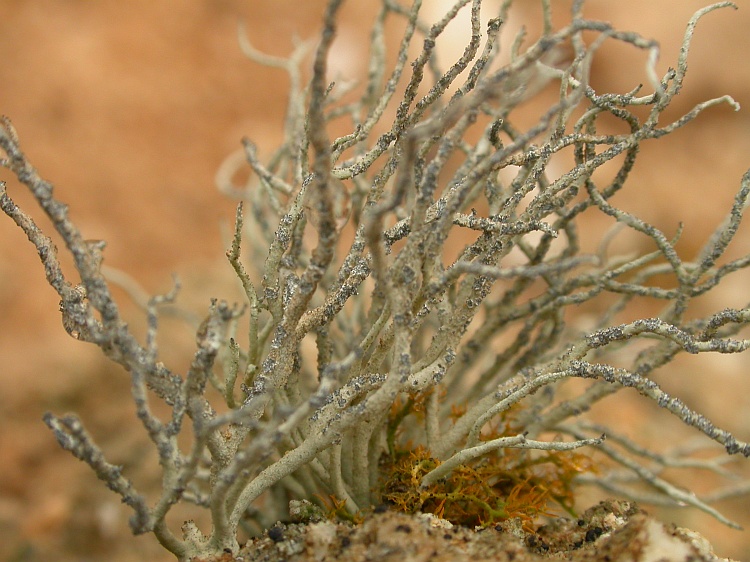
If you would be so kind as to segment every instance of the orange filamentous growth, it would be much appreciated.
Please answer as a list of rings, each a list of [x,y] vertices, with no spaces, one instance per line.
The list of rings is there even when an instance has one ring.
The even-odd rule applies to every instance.
[[[573,513],[575,478],[579,473],[596,470],[590,457],[574,451],[531,451],[523,449],[507,449],[458,466],[448,477],[423,488],[421,483],[424,476],[442,463],[432,456],[429,450],[422,446],[412,448],[411,443],[394,447],[392,457],[385,464],[381,499],[401,512],[413,513],[418,511],[432,513],[455,524],[470,527],[491,525],[512,518],[520,518],[524,527],[530,530],[536,517],[549,513],[555,504],[567,512]],[[483,436],[483,440],[490,440],[516,433],[507,419],[502,430],[494,429]],[[401,420],[406,416],[399,412]]]

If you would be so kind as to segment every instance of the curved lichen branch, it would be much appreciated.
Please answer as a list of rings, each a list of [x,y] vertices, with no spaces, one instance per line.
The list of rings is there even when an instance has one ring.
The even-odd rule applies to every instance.
[[[426,487],[445,477],[453,470],[460,465],[486,455],[499,449],[512,448],[522,448],[543,451],[567,451],[586,446],[598,446],[604,441],[605,437],[583,439],[571,442],[557,441],[539,441],[528,439],[523,435],[499,438],[484,442],[480,445],[463,449],[444,461],[437,467],[422,477],[421,486]]]
[[[632,489],[621,486],[616,475],[611,473],[605,476],[583,475],[579,477],[582,482],[594,483],[605,490],[649,503],[660,504],[666,500],[671,502],[669,505],[682,507],[688,505],[692,506],[710,515],[730,527],[738,530],[743,529],[738,523],[729,519],[716,509],[710,506],[708,499],[700,499],[693,492],[680,488],[659,475],[661,468],[667,463],[658,463],[656,471],[637,461],[616,448],[605,443],[599,446],[599,450],[614,461],[618,465],[636,475],[639,481],[645,483],[660,493],[652,498]],[[570,427],[560,428],[570,435],[580,439],[584,438],[584,434],[576,429]]]
[[[132,529],[138,532],[153,531],[164,547],[182,558],[191,552],[185,544],[174,536],[164,522],[165,514],[179,499],[187,481],[192,479],[197,461],[203,454],[203,448],[192,453],[192,460],[184,464],[177,441],[186,413],[195,420],[214,413],[204,396],[205,383],[219,349],[223,344],[226,324],[238,315],[223,302],[211,309],[208,319],[208,330],[200,342],[193,364],[184,378],[171,372],[157,359],[156,332],[157,328],[155,307],[162,302],[170,302],[176,295],[175,291],[162,297],[154,297],[148,304],[146,344],[141,345],[121,318],[106,280],[100,271],[104,243],[86,240],[68,216],[67,207],[53,196],[53,186],[40,177],[21,150],[17,134],[7,118],[3,118],[0,130],[0,145],[7,156],[2,162],[29,189],[72,255],[81,283],[75,286],[67,280],[57,257],[57,251],[51,239],[43,234],[32,218],[18,207],[8,195],[4,185],[0,197],[0,206],[18,225],[36,248],[44,267],[48,282],[61,297],[60,308],[66,330],[80,340],[94,343],[111,359],[126,368],[131,374],[132,392],[137,414],[158,451],[165,484],[162,497],[152,511],[127,480],[120,476],[119,468],[108,463],[75,417],[58,418],[50,414],[44,417],[61,444],[90,465],[136,512]],[[173,408],[171,421],[165,424],[156,417],[148,405],[148,388]],[[202,444],[217,449],[221,447],[218,434],[213,433]]]
[[[643,143],[666,137],[721,102],[739,108],[728,95],[711,99],[660,125],[684,81],[690,42],[699,19],[728,1],[698,11],[689,24],[675,68],[657,76],[658,43],[583,16],[583,1],[574,2],[569,25],[555,29],[551,1],[542,1],[541,36],[519,31],[506,54],[502,38],[513,2],[505,2],[483,29],[482,0],[458,0],[435,23],[423,20],[420,0],[406,7],[384,0],[374,20],[364,83],[333,84],[328,74],[342,0],[329,1],[307,84],[302,81],[306,47],[300,43],[288,60],[259,54],[241,29],[239,46],[251,60],[287,71],[291,81],[284,140],[266,161],[248,138],[216,174],[219,188],[239,201],[227,259],[248,304],[236,307],[214,298],[196,334],[196,349],[187,372],[178,375],[160,362],[160,312],[176,298],[177,289],[153,298],[128,281],[146,313],[146,341],[140,344],[122,320],[101,268],[105,244],[84,239],[63,205],[21,152],[17,135],[6,118],[0,125],[1,162],[30,190],[73,258],[81,283],[71,283],[63,272],[52,242],[1,188],[0,205],[37,248],[48,282],[60,296],[64,328],[77,339],[92,343],[129,371],[136,414],[157,452],[164,486],[152,508],[103,456],[74,417],[45,417],[61,444],[87,463],[136,510],[134,530],[151,531],[182,560],[239,551],[238,528],[252,522],[260,530],[288,516],[286,501],[330,498],[337,511],[354,515],[394,496],[384,489],[407,466],[415,496],[446,500],[446,485],[461,475],[504,471],[514,485],[491,495],[503,509],[488,508],[479,523],[516,514],[529,520],[546,509],[542,504],[557,486],[570,509],[573,478],[589,465],[575,448],[597,446],[620,467],[590,479],[613,491],[637,476],[668,501],[694,506],[730,524],[720,513],[667,480],[663,469],[704,467],[637,446],[580,420],[593,405],[629,387],[734,454],[749,455],[750,445],[658,386],[653,375],[682,354],[745,352],[750,308],[722,293],[723,310],[707,311],[693,303],[733,274],[750,267],[750,256],[725,258],[737,235],[750,193],[750,171],[745,176],[729,213],[694,258],[680,251],[682,225],[668,233],[618,204]],[[598,91],[592,86],[600,52],[611,41],[642,52],[648,60],[626,94]],[[447,28],[463,9],[469,12],[464,46],[443,70],[435,54]],[[185,501],[207,511],[213,526],[209,534],[188,521],[179,540],[165,522],[173,507]],[[564,465],[551,482],[530,483],[533,473],[513,474],[520,466],[537,467],[537,462]],[[651,249],[615,256],[613,248],[628,244],[627,231]],[[389,26],[394,22],[402,34],[393,57],[386,52]],[[664,305],[662,310],[638,320],[641,301]],[[156,416],[155,397],[172,408],[165,420]],[[233,184],[241,164],[251,173],[245,186]],[[593,226],[599,218],[617,225],[603,235]],[[570,389],[573,378],[585,379],[585,390]],[[640,93],[648,80],[655,93]],[[526,483],[528,498],[517,498]]]
[[[59,444],[65,449],[71,452],[74,456],[90,465],[99,478],[106,483],[109,488],[117,493],[122,497],[122,501],[134,509],[135,513],[131,521],[131,527],[134,533],[139,534],[152,531],[154,523],[144,497],[137,492],[130,481],[122,475],[122,467],[110,464],[104,459],[104,455],[86,431],[77,416],[69,415],[58,417],[50,413],[46,413],[43,420],[53,432]]]

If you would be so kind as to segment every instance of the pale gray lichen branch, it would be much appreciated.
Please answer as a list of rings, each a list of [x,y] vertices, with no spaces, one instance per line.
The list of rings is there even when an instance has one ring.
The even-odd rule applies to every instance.
[[[651,377],[682,353],[741,353],[750,346],[743,334],[750,321],[747,303],[726,302],[724,311],[693,313],[693,301],[750,264],[750,256],[725,256],[739,228],[750,192],[750,172],[744,176],[732,209],[695,257],[677,252],[682,228],[667,232],[616,205],[643,144],[666,136],[720,103],[739,108],[729,95],[706,101],[666,125],[659,122],[686,79],[688,47],[700,17],[732,3],[719,3],[698,12],[689,23],[675,68],[657,76],[657,42],[584,17],[584,2],[574,2],[569,26],[553,28],[553,2],[543,1],[541,35],[530,41],[525,30],[514,37],[508,54],[501,47],[505,21],[515,15],[508,0],[482,30],[482,0],[460,0],[435,23],[423,21],[420,0],[406,7],[384,0],[372,26],[370,54],[363,83],[336,84],[328,71],[341,0],[329,1],[306,85],[303,79],[307,44],[299,44],[288,60],[258,52],[242,29],[239,44],[250,60],[287,71],[291,79],[284,141],[265,162],[249,139],[216,173],[219,190],[239,200],[228,258],[247,302],[243,307],[212,298],[188,371],[175,373],[160,362],[159,315],[164,305],[174,306],[178,288],[146,301],[146,341],[140,344],[123,321],[101,269],[104,243],[85,240],[61,204],[21,151],[17,135],[6,118],[0,127],[3,164],[30,190],[73,257],[80,284],[63,274],[52,240],[1,190],[0,207],[22,228],[40,255],[48,281],[60,296],[64,328],[78,340],[93,343],[130,373],[135,412],[158,453],[164,489],[151,506],[102,454],[75,417],[44,417],[60,443],[84,461],[135,510],[134,532],[150,531],[181,560],[238,551],[237,530],[253,523],[261,530],[287,515],[286,502],[333,496],[352,515],[380,503],[384,460],[409,443],[424,445],[441,464],[422,478],[423,487],[439,481],[459,466],[515,448],[532,458],[538,452],[596,446],[622,469],[588,478],[608,490],[630,490],[634,496],[694,506],[732,525],[728,519],[660,474],[665,467],[698,467],[672,455],[650,453],[622,437],[582,419],[591,406],[629,387],[735,455],[750,456],[750,445],[658,385]],[[612,40],[647,53],[646,67],[627,93],[597,92],[589,80],[599,49]],[[435,52],[446,28],[463,8],[470,12],[465,47],[443,71]],[[178,538],[165,522],[173,506],[186,501],[209,513],[213,527],[202,531],[189,520]],[[611,256],[612,240],[626,231],[646,241],[653,250],[643,255]],[[630,308],[646,298],[665,305],[658,315],[633,321]],[[388,27],[395,23],[402,31],[393,68],[386,68]],[[598,213],[617,226],[608,233],[593,232],[586,216]],[[529,118],[523,109],[551,91],[558,97]],[[513,432],[490,438],[488,432],[513,415]],[[253,174],[244,186],[233,180],[243,160]],[[589,387],[571,396],[566,386],[572,378],[588,380]],[[163,421],[151,406],[154,395],[172,409]],[[576,312],[584,306],[593,312],[593,325],[580,326]],[[349,124],[348,132],[332,139],[332,122]],[[646,494],[630,486],[636,476],[654,491]],[[418,413],[396,405],[422,403]]]

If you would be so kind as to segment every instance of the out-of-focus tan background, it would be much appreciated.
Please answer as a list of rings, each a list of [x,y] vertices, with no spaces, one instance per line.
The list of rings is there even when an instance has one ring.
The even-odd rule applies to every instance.
[[[293,37],[312,38],[318,28],[324,0],[194,0],[190,2],[2,0],[0,4],[0,111],[12,118],[28,155],[44,177],[51,180],[87,237],[107,240],[106,263],[133,275],[149,293],[168,290],[171,271],[181,274],[197,311],[232,283],[222,257],[225,246],[218,224],[233,220],[234,204],[217,193],[212,178],[223,157],[237,148],[243,134],[253,138],[265,153],[280,139],[287,79],[281,71],[264,69],[242,57],[236,38],[237,23],[243,21],[256,47],[281,57],[291,52]],[[121,462],[141,486],[156,489],[159,475],[141,460],[149,446],[133,415],[126,373],[108,365],[95,348],[73,341],[60,326],[57,297],[45,283],[36,252],[7,217],[0,219],[0,559],[13,561],[170,560],[151,536],[132,538],[127,528],[128,510],[84,466],[59,448],[40,418],[45,411],[77,411],[113,461]],[[701,100],[729,93],[747,109],[735,115],[728,107],[716,108],[671,137],[644,148],[633,182],[630,206],[669,233],[683,219],[688,237],[703,238],[729,207],[743,171],[750,166],[750,36],[750,5],[712,13],[700,24],[693,45],[688,78],[675,110],[685,111]],[[692,405],[699,401],[709,416],[750,440],[747,356],[716,361],[683,362],[668,387]],[[685,22],[704,0],[633,0],[622,2],[590,1],[586,14],[662,41],[661,73],[675,61]],[[362,68],[375,1],[349,0],[344,10],[333,66],[339,73],[353,75]],[[606,48],[592,70],[599,84],[624,93],[642,79],[643,56],[628,48]],[[708,535],[721,555],[750,560],[750,534],[729,531],[703,515],[672,512],[665,514]],[[609,402],[610,411],[621,426],[655,427],[663,422],[643,422],[643,411],[621,409]],[[725,291],[725,306],[747,302],[747,283],[736,282]],[[748,499],[721,504],[734,517],[750,527]],[[3,172],[12,196],[25,208],[32,209],[30,198]],[[531,27],[537,3],[527,0],[519,3]],[[424,8],[435,16],[447,1],[427,0]],[[736,243],[736,251],[750,251],[746,235]],[[465,37],[456,31],[453,48],[462,50]],[[565,2],[553,2],[562,21]]]

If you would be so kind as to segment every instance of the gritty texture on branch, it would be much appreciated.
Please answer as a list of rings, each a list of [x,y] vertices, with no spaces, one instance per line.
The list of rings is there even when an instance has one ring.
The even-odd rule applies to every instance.
[[[214,299],[196,337],[195,356],[186,372],[174,372],[158,359],[159,308],[176,300],[179,286],[146,302],[147,335],[140,343],[122,319],[101,266],[105,244],[86,240],[53,190],[28,161],[8,118],[0,126],[2,162],[31,192],[74,261],[79,283],[63,272],[53,242],[2,188],[0,206],[37,248],[49,284],[59,295],[64,329],[78,340],[91,343],[129,372],[136,414],[157,450],[164,481],[160,497],[147,499],[109,462],[75,416],[44,416],[60,445],[88,464],[135,512],[131,524],[135,533],[152,532],[179,560],[239,552],[238,531],[260,532],[287,516],[287,501],[330,499],[335,513],[352,517],[382,502],[383,483],[414,454],[415,495],[448,498],[433,489],[458,471],[471,471],[512,457],[519,467],[561,458],[575,448],[596,447],[621,468],[649,484],[651,501],[695,506],[734,526],[707,501],[681,489],[659,474],[666,467],[691,464],[679,455],[652,453],[611,429],[590,424],[580,415],[605,398],[629,386],[734,455],[750,456],[750,445],[661,388],[651,377],[681,353],[743,353],[750,345],[741,332],[750,320],[747,302],[704,316],[692,314],[691,302],[750,264],[750,257],[723,258],[740,225],[750,191],[750,174],[743,178],[732,209],[696,256],[680,256],[675,247],[680,232],[670,235],[616,205],[642,144],[666,136],[717,104],[738,105],[727,96],[702,102],[683,116],[668,122],[664,112],[684,85],[690,41],[701,17],[731,2],[705,7],[689,22],[676,66],[661,77],[656,74],[658,43],[583,16],[583,1],[574,2],[569,25],[553,29],[550,0],[543,1],[544,32],[533,40],[519,34],[506,54],[499,41],[513,4],[507,0],[486,26],[481,23],[481,0],[461,0],[436,23],[421,20],[419,0],[408,6],[385,0],[372,27],[369,65],[361,84],[338,85],[327,72],[328,58],[335,44],[339,0],[328,2],[317,47],[303,42],[288,60],[260,54],[241,28],[240,46],[250,59],[288,71],[291,82],[284,143],[263,163],[250,139],[243,140],[242,154],[253,173],[246,186],[231,183],[241,161],[231,156],[216,175],[220,190],[239,201],[228,260],[247,298],[241,306]],[[647,53],[648,65],[628,93],[597,92],[588,80],[593,59],[604,42],[618,42]],[[471,13],[465,50],[444,69],[434,51],[445,29],[462,9]],[[165,517],[181,501],[211,512],[211,532],[188,522],[175,534]],[[625,229],[648,241],[654,251],[640,256],[611,255],[611,240]],[[580,474],[577,480],[645,498],[615,471]],[[529,126],[515,124],[520,106],[551,90],[558,98]],[[655,317],[623,322],[620,315],[641,298],[665,303]],[[385,28],[395,21],[403,31],[393,68],[386,68]],[[571,312],[583,304],[600,307],[596,326],[583,333]],[[605,235],[588,230],[584,215],[605,214],[616,227]],[[509,514],[521,484],[481,514]],[[574,397],[560,391],[574,377],[590,385]],[[150,403],[155,397],[172,408],[167,420],[155,415]],[[332,121],[349,123],[349,133],[332,139]],[[701,465],[722,474],[721,456]],[[583,251],[581,241],[600,240],[596,252]],[[312,58],[310,81],[302,79],[308,55]],[[537,499],[555,494],[536,488]]]

